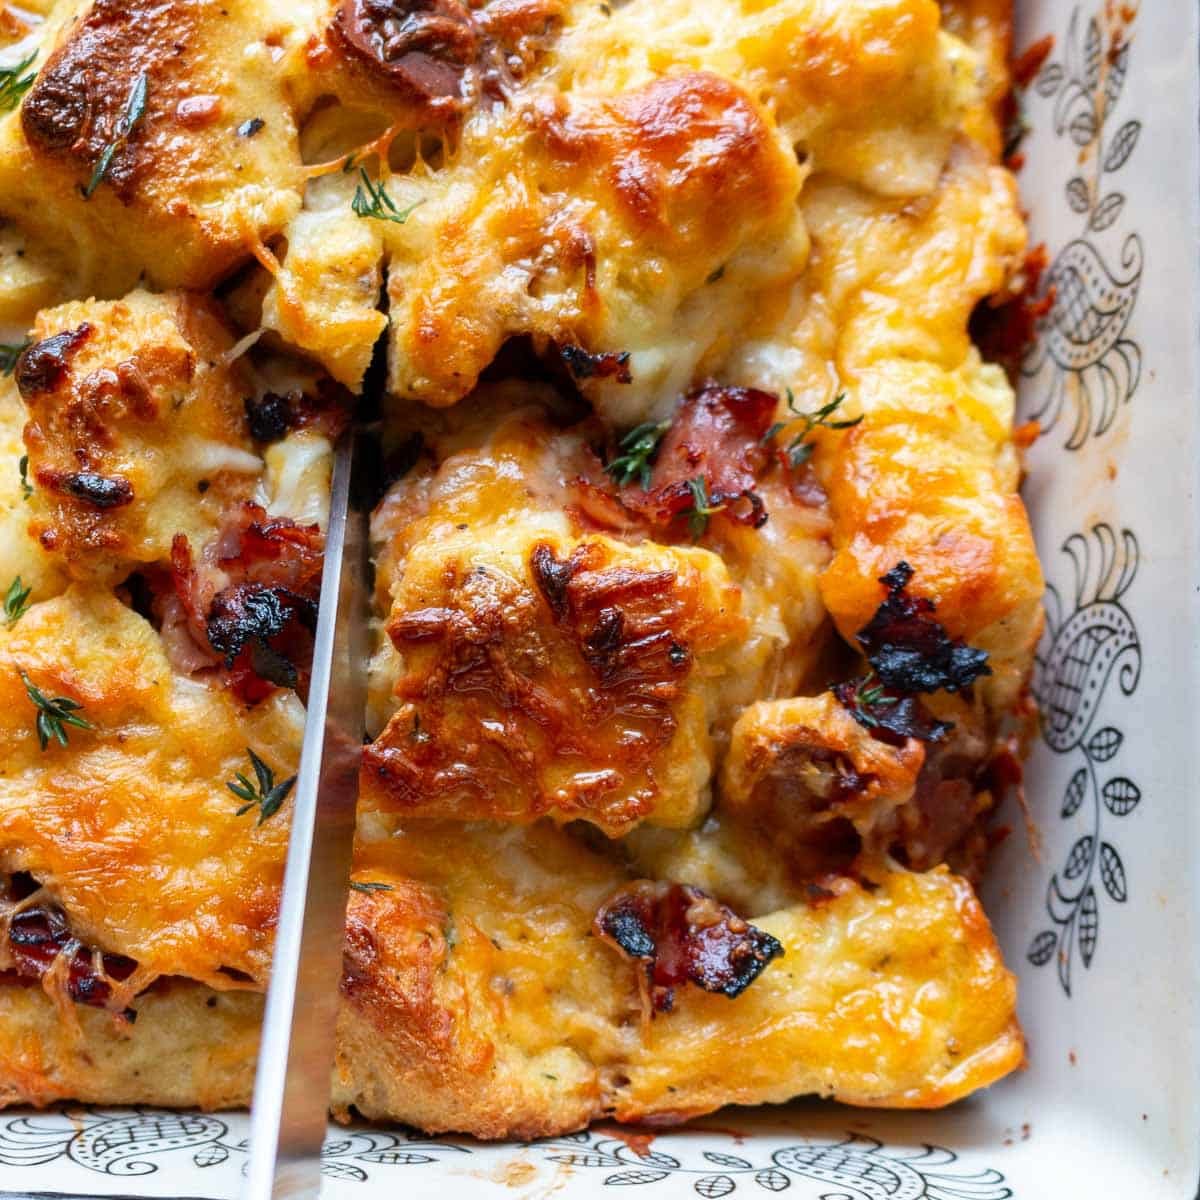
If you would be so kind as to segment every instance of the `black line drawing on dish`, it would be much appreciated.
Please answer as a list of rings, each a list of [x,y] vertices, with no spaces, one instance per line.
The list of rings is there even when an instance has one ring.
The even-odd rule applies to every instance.
[[[190,1152],[190,1166],[198,1168],[217,1167],[248,1152],[247,1141],[232,1139],[228,1122],[209,1114],[145,1109],[117,1110],[70,1108],[0,1121],[0,1165],[10,1167],[38,1167],[62,1159],[101,1175],[139,1178],[179,1164],[180,1155]],[[469,1147],[425,1139],[416,1134],[355,1129],[327,1138],[322,1151],[322,1173],[328,1178],[366,1183],[370,1176],[365,1166],[403,1166],[433,1163],[443,1152],[470,1153]]]
[[[1119,851],[1105,836],[1107,818],[1126,818],[1141,802],[1141,792],[1134,780],[1110,770],[1124,743],[1124,733],[1112,724],[1093,729],[1102,700],[1114,673],[1121,693],[1131,697],[1141,677],[1142,651],[1137,628],[1122,599],[1134,582],[1139,562],[1138,541],[1132,532],[1098,523],[1088,534],[1073,533],[1062,546],[1075,574],[1071,611],[1065,612],[1058,589],[1047,584],[1046,601],[1047,624],[1035,667],[1034,693],[1040,705],[1044,741],[1057,754],[1077,756],[1082,760],[1066,785],[1060,815],[1062,821],[1084,820],[1086,831],[1075,839],[1060,869],[1053,874],[1047,886],[1046,909],[1052,926],[1034,936],[1026,956],[1035,967],[1056,961],[1059,981],[1066,995],[1071,995],[1073,962],[1077,951],[1085,969],[1091,966],[1098,944],[1101,890],[1114,903],[1125,903],[1128,897],[1127,873]]]
[[[1025,415],[1041,423],[1043,434],[1053,430],[1068,407],[1075,419],[1064,448],[1074,451],[1110,429],[1121,407],[1132,399],[1142,375],[1142,356],[1138,342],[1126,336],[1139,293],[1144,265],[1143,243],[1136,231],[1128,234],[1121,245],[1118,269],[1112,269],[1092,236],[1114,227],[1127,206],[1124,192],[1109,187],[1109,177],[1127,165],[1139,143],[1143,123],[1135,119],[1126,120],[1109,136],[1109,123],[1122,93],[1132,47],[1123,24],[1113,24],[1106,30],[1097,16],[1082,22],[1079,9],[1074,10],[1065,39],[1063,59],[1046,62],[1032,86],[1042,98],[1054,98],[1053,129],[1079,150],[1068,161],[1090,164],[1090,172],[1081,167],[1066,183],[1065,198],[1069,209],[1082,219],[1083,232],[1060,249],[1041,283],[1038,298],[1050,307],[1037,323],[1037,338],[1026,351],[1021,367],[1022,376],[1035,382],[1024,393],[1036,397]]]
[[[820,1200],[1010,1200],[1013,1194],[1001,1172],[991,1168],[964,1172],[954,1151],[930,1145],[906,1150],[887,1148],[873,1138],[853,1133],[836,1142],[815,1141],[781,1147],[768,1154],[760,1149],[755,1159],[712,1149],[712,1141],[684,1138],[670,1144],[674,1154],[658,1148],[634,1149],[626,1141],[590,1131],[524,1144],[546,1162],[605,1171],[603,1186],[647,1186],[667,1181],[674,1194],[683,1183],[704,1200],[718,1200],[751,1183],[758,1192],[781,1193],[802,1179],[837,1189],[820,1193]],[[248,1152],[246,1140],[235,1140],[226,1121],[216,1115],[143,1109],[113,1110],[72,1107],[0,1120],[0,1166],[37,1167],[60,1160],[106,1176],[141,1177],[175,1165],[188,1169],[238,1164]],[[387,1178],[378,1170],[432,1163],[450,1154],[476,1154],[472,1146],[431,1140],[411,1131],[396,1132],[356,1128],[332,1133],[325,1143],[323,1173],[330,1179],[360,1183]]]
[[[685,1141],[670,1147],[684,1159],[659,1149],[633,1149],[621,1140],[587,1132],[530,1144],[551,1162],[609,1172],[602,1180],[604,1186],[645,1186],[669,1181],[675,1184],[690,1180],[694,1192],[705,1200],[717,1200],[735,1193],[740,1185],[753,1183],[760,1192],[778,1193],[789,1189],[797,1178],[835,1186],[835,1190],[821,1193],[820,1200],[1008,1200],[1013,1194],[999,1170],[987,1169],[966,1175],[952,1170],[958,1155],[947,1149],[926,1145],[915,1151],[889,1150],[873,1138],[851,1133],[840,1142],[813,1142],[783,1147],[756,1161],[735,1153],[716,1152]]]

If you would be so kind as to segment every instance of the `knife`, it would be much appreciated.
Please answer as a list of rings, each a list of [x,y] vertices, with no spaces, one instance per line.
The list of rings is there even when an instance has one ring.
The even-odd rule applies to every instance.
[[[335,450],[322,579],[307,711],[271,972],[251,1110],[250,1153],[243,1200],[297,1200],[320,1195],[320,1148],[326,1133],[334,1056],[334,1043],[366,702],[367,614],[367,507],[352,484],[360,435],[352,429],[343,434]]]

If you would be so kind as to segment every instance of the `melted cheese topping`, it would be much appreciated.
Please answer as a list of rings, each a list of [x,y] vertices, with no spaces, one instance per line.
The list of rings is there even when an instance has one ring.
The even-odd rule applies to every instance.
[[[589,0],[497,0],[474,11],[485,57],[504,51],[504,73],[476,72],[466,100],[418,94],[349,44],[335,1],[59,0],[40,28],[9,31],[38,49],[38,81],[18,111],[0,115],[0,341],[31,335],[59,358],[0,381],[0,590],[19,573],[33,606],[0,635],[0,871],[34,875],[86,945],[135,958],[144,978],[186,976],[142,994],[128,1052],[90,1010],[70,1037],[49,995],[0,986],[1,1099],[235,1103],[247,1099],[255,1003],[205,1018],[211,990],[264,987],[287,833],[287,809],[260,826],[226,787],[254,748],[283,778],[295,769],[303,709],[290,691],[246,707],[215,682],[178,675],[124,580],[167,570],[176,535],[203,547],[243,499],[304,521],[325,519],[330,442],[311,427],[264,448],[249,437],[246,400],[317,383],[280,352],[303,351],[341,384],[358,387],[386,331],[388,450],[422,433],[423,451],[376,512],[376,652],[356,874],[390,888],[351,896],[336,1101],[373,1116],[493,1136],[556,1134],[601,1116],[658,1120],[813,1091],[859,1104],[943,1105],[1021,1063],[1014,992],[970,885],[940,864],[994,799],[953,774],[956,759],[981,769],[1018,711],[1040,625],[1041,577],[1020,498],[1009,385],[970,345],[968,315],[1016,269],[1025,238],[991,106],[1004,89],[1005,16],[1000,0],[631,0],[612,11]],[[604,523],[578,497],[579,479],[607,482],[594,452],[643,420],[663,421],[704,379],[776,393],[782,422],[842,398],[838,416],[858,425],[808,431],[812,462],[793,471],[776,458],[756,486],[766,525]],[[950,633],[989,651],[993,673],[969,698],[934,696],[929,706],[957,730],[940,749],[875,741],[826,690],[860,669],[854,637],[884,596],[878,577],[904,559]],[[751,918],[786,951],[736,1000],[681,987],[674,1011],[643,1020],[637,966],[592,934],[598,906],[637,877],[694,884]],[[74,700],[91,726],[41,748],[22,672],[45,696]],[[479,381],[510,342],[539,358],[541,383]],[[224,296],[244,341],[200,290],[256,262]],[[137,1082],[156,1055],[185,1063],[170,1079]],[[952,839],[930,836],[938,808],[955,807]],[[582,394],[594,414],[565,413],[563,392]],[[16,464],[26,452],[34,494],[25,499]],[[430,58],[426,83],[456,68]],[[145,81],[145,107],[119,131]]]
[[[367,841],[360,850],[360,877],[393,884],[393,891],[353,895],[349,920],[347,1001],[340,1029],[336,1098],[371,1116],[402,1112],[432,1131],[467,1126],[487,1136],[535,1137],[601,1117],[681,1119],[735,1101],[759,1102],[811,1091],[857,1103],[919,1107],[941,1105],[1013,1069],[1023,1059],[1023,1043],[1011,1011],[1016,984],[1002,965],[986,921],[968,886],[942,871],[922,875],[892,874],[872,893],[844,879],[821,904],[801,903],[755,920],[783,942],[785,954],[736,1000],[686,989],[669,1015],[641,1020],[635,964],[617,963],[590,930],[596,908],[627,876],[620,865],[545,824],[527,829],[435,824],[410,830],[400,840]]]
[[[477,395],[466,425],[451,418],[452,436],[429,441],[438,468],[413,471],[382,507],[374,527],[390,644],[376,665],[376,687],[391,686],[402,704],[367,752],[367,801],[418,815],[528,820],[548,813],[559,819],[585,818],[616,835],[643,819],[679,827],[693,825],[707,808],[714,762],[740,704],[793,683],[804,673],[811,639],[824,618],[816,599],[817,573],[826,558],[822,517],[770,490],[778,521],[767,538],[730,529],[725,558],[710,548],[659,544],[640,534],[618,538],[593,531],[564,501],[587,456],[586,436],[556,434],[537,407],[520,407],[520,388]],[[774,550],[793,537],[786,556]]]

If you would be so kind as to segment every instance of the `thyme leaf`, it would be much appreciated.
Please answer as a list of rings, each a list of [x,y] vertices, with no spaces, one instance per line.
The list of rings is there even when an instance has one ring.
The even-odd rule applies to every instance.
[[[671,424],[669,420],[659,422],[645,422],[633,428],[620,439],[617,447],[623,452],[605,467],[606,472],[620,485],[626,485],[637,479],[643,491],[649,489],[653,461],[662,440]]]
[[[0,375],[10,376],[15,369],[17,361],[22,352],[31,344],[29,340],[19,343],[0,343]]]
[[[20,575],[16,575],[6,592],[3,602],[3,608],[6,625],[10,626],[15,625],[28,609],[28,601],[32,590],[32,586],[23,586]]]
[[[709,497],[707,481],[702,475],[686,482],[692,497],[692,507],[687,510],[689,529],[693,541],[698,541],[707,530],[710,517],[725,508],[725,501],[714,502]]]
[[[126,143],[135,126],[145,114],[148,88],[148,75],[143,71],[135,81],[130,91],[123,114],[117,121],[113,131],[113,139],[104,148],[97,162],[90,180],[83,193],[85,199],[90,199],[106,176],[116,152]]]
[[[392,885],[386,883],[375,881],[362,881],[352,880],[349,885],[352,890],[364,893],[370,893],[388,891],[393,890]]]
[[[25,454],[20,457],[18,465],[22,491],[22,498],[27,501],[33,495],[33,489],[28,480],[28,455]]]
[[[388,195],[383,181],[372,181],[365,168],[359,166],[361,182],[356,188],[352,203],[352,209],[358,217],[384,220],[403,225],[412,213],[424,200],[420,199],[405,209],[399,209]]]
[[[49,698],[34,685],[24,670],[18,670],[27,694],[37,710],[36,729],[41,750],[45,751],[52,738],[65,748],[68,744],[66,725],[91,731],[94,727],[90,722],[77,714],[82,707],[80,703],[66,697]]]
[[[844,430],[858,425],[863,419],[862,415],[852,419],[832,419],[845,401],[845,393],[838,393],[832,401],[811,412],[802,411],[796,405],[792,390],[787,388],[786,395],[788,407],[794,420],[803,421],[803,428],[792,439],[785,450],[790,467],[796,469],[808,462],[815,450],[815,445],[809,439],[810,434],[819,427],[834,430]],[[772,441],[793,422],[787,421],[774,423],[762,438],[763,443]]]
[[[260,825],[277,813],[296,782],[296,775],[277,783],[272,769],[248,746],[247,751],[255,776],[254,783],[242,772],[236,772],[234,780],[226,781],[226,786],[233,794],[244,802],[236,811],[236,816],[241,816],[258,807],[259,812],[256,824]]]
[[[6,112],[15,110],[23,97],[33,84],[36,77],[36,72],[22,74],[34,63],[38,52],[34,52],[11,67],[0,67],[0,112]]]

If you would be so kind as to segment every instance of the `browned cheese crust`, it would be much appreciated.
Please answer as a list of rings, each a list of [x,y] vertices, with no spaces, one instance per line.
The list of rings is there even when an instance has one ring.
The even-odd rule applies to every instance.
[[[244,0],[44,0],[36,17],[0,2],[0,46],[33,57],[33,82],[0,121],[0,928],[0,1102],[237,1106],[249,1103],[305,709],[333,443],[365,378],[380,385],[384,485],[372,522],[375,580],[370,698],[334,1076],[333,1112],[491,1138],[551,1136],[605,1118],[665,1125],[722,1107],[816,1094],[863,1106],[938,1107],[995,1082],[1024,1061],[1015,990],[976,894],[1003,788],[1018,777],[1043,582],[1022,500],[1012,386],[970,341],[971,312],[1010,286],[1027,249],[1013,178],[998,160],[1011,21],[1007,0],[633,0],[611,7],[586,0],[320,0],[296,5]]]

